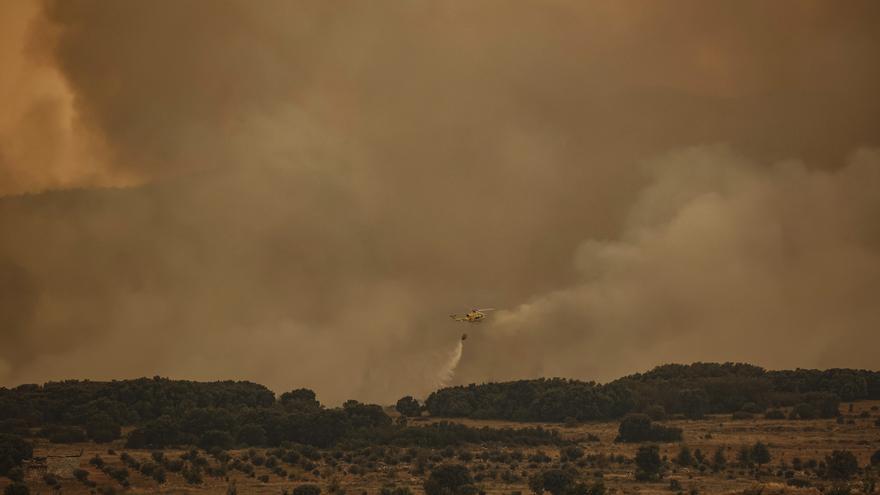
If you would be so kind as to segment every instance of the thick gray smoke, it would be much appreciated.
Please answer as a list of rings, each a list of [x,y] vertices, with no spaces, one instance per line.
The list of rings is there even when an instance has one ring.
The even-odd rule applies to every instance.
[[[612,240],[585,239],[574,252],[573,265],[580,279],[569,287],[542,294],[500,315],[484,339],[475,339],[473,353],[484,357],[467,372],[501,378],[532,376],[588,376],[607,380],[643,367],[672,362],[744,360],[774,367],[823,366],[876,367],[876,327],[880,319],[880,307],[870,301],[880,288],[880,194],[880,150],[863,150],[854,154],[842,169],[831,171],[810,170],[796,160],[761,167],[734,154],[724,147],[703,147],[676,152],[649,163],[646,171],[653,179],[636,198],[619,237]]]
[[[66,0],[0,4],[0,235],[0,385],[65,378],[118,378],[156,374],[195,379],[247,378],[283,390],[308,385],[330,404],[350,398],[383,402],[431,391],[448,357],[448,345],[463,329],[445,315],[477,306],[506,307],[472,330],[453,383],[545,374],[601,379],[671,361],[743,359],[767,366],[877,366],[868,351],[877,346],[880,235],[877,204],[880,88],[880,2],[739,2],[722,7],[698,1],[678,3],[674,10],[655,2],[450,2],[199,1],[113,2]]]

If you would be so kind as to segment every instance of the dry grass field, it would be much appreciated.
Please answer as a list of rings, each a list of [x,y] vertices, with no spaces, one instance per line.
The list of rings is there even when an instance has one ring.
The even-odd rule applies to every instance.
[[[542,424],[546,428],[557,429],[564,438],[575,441],[584,450],[584,456],[568,464],[577,469],[580,479],[592,483],[601,479],[609,493],[631,494],[708,493],[818,493],[832,485],[805,468],[798,470],[791,467],[797,457],[805,464],[812,460],[821,461],[834,450],[848,450],[855,454],[861,467],[869,465],[871,455],[880,448],[880,428],[875,423],[880,417],[880,401],[865,401],[841,406],[843,420],[768,420],[763,418],[734,420],[729,416],[711,416],[701,420],[669,420],[663,424],[683,428],[685,442],[660,444],[660,454],[669,460],[661,481],[641,482],[635,480],[633,458],[639,445],[614,443],[618,422],[599,422],[576,425]],[[60,478],[56,487],[48,486],[39,473],[33,472],[27,482],[32,493],[102,493],[111,487],[117,493],[229,493],[232,485],[238,493],[282,494],[303,483],[317,483],[325,493],[356,495],[379,493],[383,488],[406,487],[415,493],[423,493],[422,484],[432,466],[449,462],[467,463],[481,490],[490,494],[529,493],[528,477],[537,471],[561,466],[560,450],[556,448],[522,448],[499,445],[470,445],[440,450],[375,447],[353,451],[322,451],[319,458],[304,465],[304,457],[292,465],[279,458],[274,471],[265,464],[273,464],[271,448],[227,451],[231,458],[248,458],[254,467],[254,476],[229,468],[225,476],[210,476],[206,471],[201,484],[188,484],[179,473],[167,472],[167,482],[160,484],[128,465],[130,487],[126,488],[88,462],[97,455],[114,468],[124,468],[123,451],[140,463],[150,462],[151,451],[123,449],[123,441],[100,445],[89,443],[59,446],[40,441],[36,444],[35,456],[84,451],[78,463],[96,485],[92,489],[74,478]],[[758,441],[768,444],[772,458],[771,462],[758,471],[737,465],[737,449]],[[683,444],[696,454],[697,448],[709,460],[700,467],[682,467],[673,462]],[[521,427],[524,423],[461,420],[470,426]],[[716,472],[712,468],[712,456],[721,448],[727,460],[727,468]],[[786,484],[787,477],[807,481],[811,487],[795,488]],[[218,466],[218,460],[208,453],[199,452],[206,466]],[[861,476],[851,482],[853,493],[865,492]],[[180,450],[165,450],[164,457],[174,459],[186,452]],[[536,461],[538,450],[551,460]],[[1,478],[0,489],[5,488],[10,480]]]

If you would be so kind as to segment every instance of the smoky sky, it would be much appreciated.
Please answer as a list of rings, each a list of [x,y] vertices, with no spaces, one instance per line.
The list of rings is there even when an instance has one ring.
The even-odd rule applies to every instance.
[[[99,1],[5,2],[0,9],[0,325],[0,386],[69,378],[107,379],[158,375],[199,380],[248,379],[280,391],[309,386],[328,404],[351,398],[384,402],[430,392],[463,331],[470,335],[452,383],[544,376],[605,380],[667,362],[743,360],[768,367],[877,367],[880,276],[880,10],[878,2],[800,2],[349,1]],[[465,327],[446,315],[475,307],[499,307],[488,322]]]

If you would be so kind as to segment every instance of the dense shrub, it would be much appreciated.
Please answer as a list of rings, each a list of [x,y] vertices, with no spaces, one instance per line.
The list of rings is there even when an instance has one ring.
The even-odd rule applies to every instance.
[[[40,429],[39,436],[46,438],[53,443],[65,444],[82,442],[86,440],[85,434],[81,428],[68,426],[57,425],[53,425]]]
[[[644,481],[649,480],[654,480],[659,479],[663,465],[659,455],[659,448],[655,445],[639,447],[635,457],[636,470],[635,475],[636,479]]]
[[[16,435],[6,434],[0,434],[0,476],[6,475],[11,469],[21,465],[23,460],[31,458],[33,454],[33,448],[31,444],[20,437]]]
[[[576,460],[580,458],[584,455],[584,451],[579,447],[575,445],[562,448],[561,453],[564,458],[571,461]]]
[[[293,489],[292,495],[320,495],[321,490],[317,485],[311,484],[302,484]]]
[[[574,477],[571,472],[559,469],[550,469],[535,474],[529,480],[529,487],[535,495],[542,495],[546,490],[553,495],[562,495],[566,493],[574,483]]]
[[[829,455],[825,457],[825,477],[830,479],[839,480],[847,480],[859,472],[858,460],[852,452],[845,450],[835,450]]]
[[[645,409],[645,414],[649,416],[653,421],[660,421],[665,420],[667,416],[666,411],[663,405],[658,404],[654,404]]]
[[[145,425],[130,432],[127,438],[126,447],[138,449],[147,448],[154,448],[159,449],[171,446],[189,443],[195,443],[194,438],[190,435],[184,434],[181,430],[179,422],[169,416],[163,416],[145,424]]]
[[[238,443],[249,446],[261,446],[266,445],[267,441],[265,429],[260,425],[251,423],[243,426],[238,433]]]
[[[723,447],[718,447],[713,455],[712,462],[712,466],[714,471],[720,471],[726,468],[727,462],[726,456]]]
[[[28,424],[26,420],[15,418],[10,418],[8,419],[0,420],[0,433],[11,434],[19,436],[29,436],[29,431]]]
[[[691,466],[694,462],[694,458],[691,452],[689,447],[686,445],[682,445],[677,456],[676,455],[675,462],[679,465],[685,467]]]
[[[124,484],[127,482],[129,475],[129,471],[125,468],[111,468],[106,472],[109,476],[117,481],[122,484]]]
[[[181,475],[188,484],[197,485],[202,484],[203,478],[201,470],[197,467],[191,466],[192,467],[185,468],[181,471]]]
[[[784,412],[778,409],[769,409],[764,414],[765,419],[771,419],[775,420],[784,419],[786,417]]]
[[[58,484],[58,480],[56,476],[54,474],[50,473],[45,473],[43,476],[43,480],[46,484],[50,486],[54,486]]]
[[[234,441],[230,433],[226,431],[216,430],[209,430],[202,435],[199,441],[199,446],[207,450],[213,448],[229,449],[234,446]]]
[[[670,427],[654,424],[648,416],[643,414],[632,414],[623,419],[619,426],[618,435],[615,441],[620,442],[643,442],[647,441],[664,442],[680,441],[682,438],[682,430],[679,428]]]
[[[92,440],[97,443],[106,443],[117,439],[121,437],[121,426],[116,422],[106,413],[102,413],[91,417],[86,423],[86,435]]]
[[[449,464],[440,466],[432,470],[428,478],[424,483],[424,489],[427,495],[471,495],[475,494],[477,490],[473,485],[474,481],[467,467],[459,464]]]
[[[771,459],[771,455],[769,449],[763,442],[757,442],[751,447],[750,460],[760,466],[769,463]]]

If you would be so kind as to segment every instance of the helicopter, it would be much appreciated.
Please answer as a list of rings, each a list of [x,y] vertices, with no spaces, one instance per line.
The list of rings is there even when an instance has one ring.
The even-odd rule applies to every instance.
[[[474,309],[469,312],[465,313],[461,313],[451,314],[450,317],[456,321],[462,322],[475,323],[479,323],[489,315],[485,314],[490,311],[494,311],[496,308],[485,308],[481,309]]]

